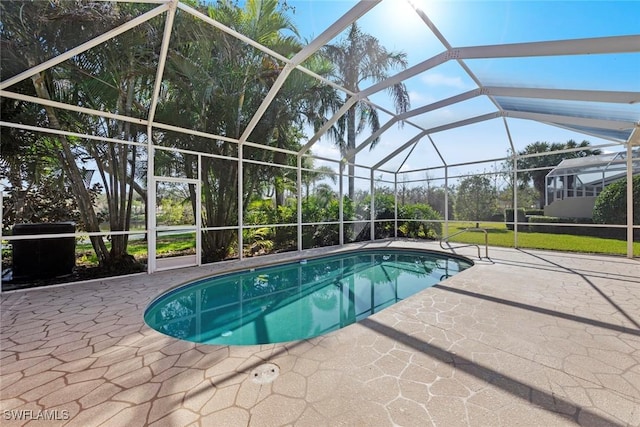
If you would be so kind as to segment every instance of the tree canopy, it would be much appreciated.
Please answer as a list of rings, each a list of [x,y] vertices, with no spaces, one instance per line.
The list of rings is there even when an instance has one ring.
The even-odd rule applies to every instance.
[[[458,187],[457,195],[455,205],[457,219],[479,221],[491,219],[491,216],[497,211],[497,193],[488,176],[480,175],[476,175],[462,179]]]
[[[383,46],[377,38],[363,32],[355,22],[350,28],[345,38],[336,43],[325,46],[323,52],[335,66],[331,77],[346,89],[354,93],[359,92],[362,84],[367,81],[375,83],[388,78],[390,71],[397,68],[404,69],[407,65],[406,53],[390,51]],[[339,121],[337,129],[331,134],[334,138],[344,157],[356,148],[356,136],[368,126],[374,134],[380,127],[379,117],[376,109],[363,99],[356,102]],[[410,107],[409,93],[404,83],[397,83],[389,87],[388,91],[392,99],[396,111],[400,113],[408,111]],[[349,185],[348,192],[349,196],[353,201],[355,194],[354,166],[350,164],[348,169],[349,179]],[[371,143],[372,149],[378,141],[377,139]],[[348,95],[345,95],[345,103]]]
[[[627,179],[624,178],[607,186],[597,197],[593,211],[593,221],[597,223],[610,224],[627,224]],[[633,208],[633,221],[634,225],[640,225],[640,174],[633,177],[632,183],[634,204]]]

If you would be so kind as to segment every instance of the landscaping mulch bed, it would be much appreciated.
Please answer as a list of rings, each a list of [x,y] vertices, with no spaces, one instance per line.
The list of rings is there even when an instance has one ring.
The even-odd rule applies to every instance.
[[[105,268],[97,266],[86,266],[82,265],[74,267],[73,274],[50,278],[23,280],[17,280],[5,279],[5,276],[9,277],[3,270],[2,285],[2,291],[6,291],[29,288],[46,286],[65,283],[111,277],[137,273],[146,271],[146,265],[141,263],[140,264],[130,265],[120,268],[116,270],[112,268]]]

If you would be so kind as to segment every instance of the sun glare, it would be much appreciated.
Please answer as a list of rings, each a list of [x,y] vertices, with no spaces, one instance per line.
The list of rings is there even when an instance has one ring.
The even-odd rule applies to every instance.
[[[401,2],[397,2],[403,4],[403,8],[411,13],[415,14],[416,10],[424,12],[430,20],[434,21],[437,20],[441,20],[447,8],[445,7],[443,1],[425,0],[405,0]]]
[[[387,0],[380,4],[380,10],[378,12],[384,26],[391,26],[393,30],[404,32],[414,30],[418,25],[423,25],[421,19],[418,17],[409,1],[403,0],[395,0],[391,1]]]
[[[421,0],[385,0],[378,5],[366,16],[362,18],[363,26],[371,28],[370,32],[383,41],[388,48],[408,51],[422,48],[435,42],[435,38],[416,11],[413,6],[424,11],[430,17],[427,8],[432,3]],[[439,9],[442,4],[436,3]]]

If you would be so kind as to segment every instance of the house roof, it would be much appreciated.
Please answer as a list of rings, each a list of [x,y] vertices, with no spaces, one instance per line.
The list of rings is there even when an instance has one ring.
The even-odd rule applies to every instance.
[[[622,178],[626,176],[626,151],[624,152],[610,153],[594,156],[588,156],[563,160],[560,164],[547,174],[547,178],[558,177],[569,175],[577,176],[583,184],[588,185],[605,182],[605,185]],[[640,174],[640,149],[634,149],[632,157],[632,174]]]

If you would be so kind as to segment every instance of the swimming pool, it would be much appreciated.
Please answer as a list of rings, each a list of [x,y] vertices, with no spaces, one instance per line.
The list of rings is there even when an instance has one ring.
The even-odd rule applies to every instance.
[[[293,341],[318,336],[356,322],[473,265],[470,260],[439,253],[411,250],[386,249],[379,250],[355,251],[211,277],[187,284],[164,294],[152,302],[145,312],[144,319],[149,326],[166,335],[193,342],[221,345],[250,345]]]

